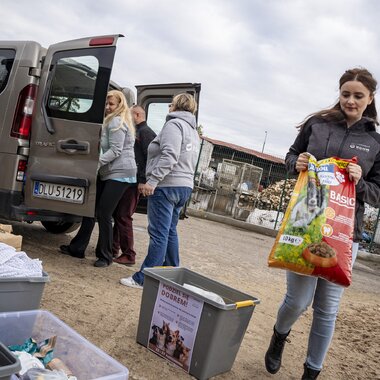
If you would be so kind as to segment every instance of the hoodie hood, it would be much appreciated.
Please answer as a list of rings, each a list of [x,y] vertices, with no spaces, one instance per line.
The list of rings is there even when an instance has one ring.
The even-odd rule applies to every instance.
[[[179,119],[183,120],[189,124],[193,129],[196,129],[196,120],[195,115],[190,112],[186,111],[175,111],[169,113],[166,118],[166,122],[172,119],[178,118]]]
[[[374,119],[367,117],[362,117],[363,125],[364,123],[366,131],[376,131],[376,123]]]
[[[353,124],[350,128],[351,131],[368,131],[366,132],[376,131],[376,123],[374,119],[364,116],[362,118]],[[347,128],[347,121],[344,119],[338,122],[342,127]]]

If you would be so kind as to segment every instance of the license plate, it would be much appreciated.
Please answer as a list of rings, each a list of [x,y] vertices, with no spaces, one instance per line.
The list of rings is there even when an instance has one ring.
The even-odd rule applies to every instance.
[[[83,204],[85,191],[84,187],[80,187],[68,185],[63,185],[44,182],[36,181],[35,180],[33,190],[33,196],[35,197],[48,199],[61,201],[73,203]]]

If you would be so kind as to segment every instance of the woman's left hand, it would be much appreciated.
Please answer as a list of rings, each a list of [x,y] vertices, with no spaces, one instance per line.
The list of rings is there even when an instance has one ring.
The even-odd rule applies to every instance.
[[[355,186],[357,184],[362,176],[362,170],[359,164],[350,163],[347,167],[346,170],[349,176],[349,178],[350,180],[355,182]]]

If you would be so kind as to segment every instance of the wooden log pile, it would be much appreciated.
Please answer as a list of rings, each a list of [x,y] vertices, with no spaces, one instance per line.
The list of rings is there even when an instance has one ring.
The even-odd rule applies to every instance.
[[[378,209],[368,205],[369,204],[365,204],[365,210],[363,220],[363,230],[369,233],[375,233],[375,229],[377,221],[378,213]]]
[[[257,208],[267,210],[277,210],[280,208],[280,211],[285,211],[288,204],[294,188],[297,179],[288,179],[287,181],[283,180],[276,182],[269,186],[259,193],[256,205]],[[281,195],[284,191],[281,207],[280,207]]]

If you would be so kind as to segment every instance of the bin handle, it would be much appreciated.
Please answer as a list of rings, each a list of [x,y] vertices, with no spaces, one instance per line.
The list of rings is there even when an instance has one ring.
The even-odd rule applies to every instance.
[[[247,300],[245,301],[240,301],[235,303],[236,309],[244,307],[253,306],[258,304],[253,300]]]

